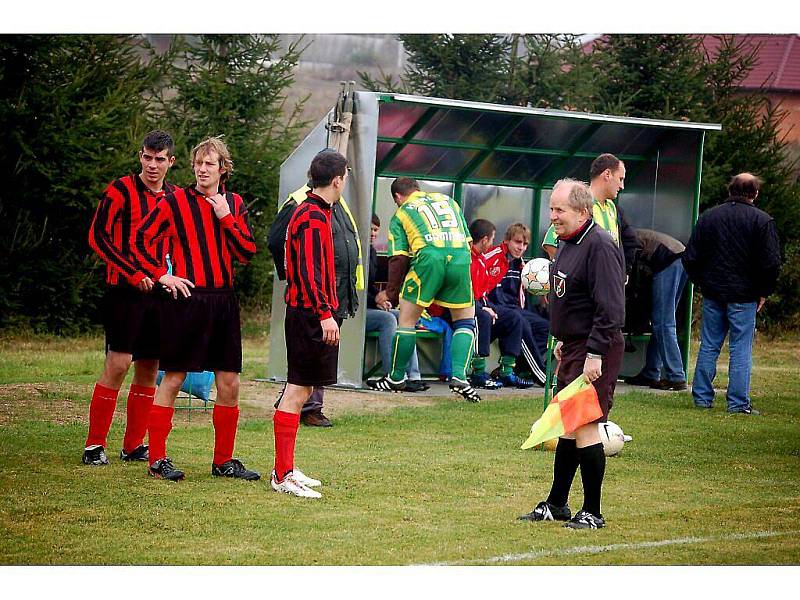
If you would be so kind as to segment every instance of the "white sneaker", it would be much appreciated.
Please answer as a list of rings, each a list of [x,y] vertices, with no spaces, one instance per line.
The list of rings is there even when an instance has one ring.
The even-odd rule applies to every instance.
[[[277,481],[274,470],[271,475],[271,486],[272,490],[291,494],[299,497],[312,498],[320,498],[323,496],[320,493],[299,482],[295,477],[294,473],[289,473],[281,483]]]
[[[293,470],[294,479],[307,487],[318,487],[322,485],[321,481],[312,478],[307,476],[301,471],[295,467]]]
[[[307,476],[301,471],[295,467],[292,472],[295,480],[299,483],[307,487],[318,487],[322,485],[322,482]],[[272,473],[272,477],[276,477],[275,471],[273,469]]]

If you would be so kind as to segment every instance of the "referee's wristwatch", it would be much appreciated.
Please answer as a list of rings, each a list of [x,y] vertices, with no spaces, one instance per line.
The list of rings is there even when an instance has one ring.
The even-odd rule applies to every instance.
[[[602,355],[592,353],[588,353],[588,351],[586,357],[589,359],[602,359]]]

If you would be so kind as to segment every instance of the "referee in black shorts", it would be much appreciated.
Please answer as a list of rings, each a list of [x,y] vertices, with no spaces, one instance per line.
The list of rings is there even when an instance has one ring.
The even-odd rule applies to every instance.
[[[554,460],[554,477],[549,497],[519,519],[534,521],[566,520],[565,526],[577,529],[597,529],[605,526],[600,503],[606,460],[597,425],[607,421],[624,352],[624,342],[621,330],[624,323],[624,255],[609,234],[592,221],[592,194],[587,184],[570,179],[564,179],[555,184],[550,200],[550,219],[561,242],[554,263],[550,268],[551,290],[549,296],[551,332],[558,341],[554,354],[559,362],[557,385],[559,392],[580,375],[593,384],[597,392],[602,413],[600,418],[559,439]],[[573,517],[567,502],[572,481],[579,465],[584,489],[583,507]]]

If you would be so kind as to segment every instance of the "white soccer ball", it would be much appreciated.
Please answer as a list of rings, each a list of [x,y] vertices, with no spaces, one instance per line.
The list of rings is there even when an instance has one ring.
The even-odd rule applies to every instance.
[[[603,446],[605,455],[608,457],[617,456],[622,450],[625,442],[632,440],[631,436],[625,435],[620,427],[611,421],[598,424],[598,429]]]
[[[550,289],[549,271],[550,265],[550,261],[545,258],[534,258],[525,264],[521,272],[521,279],[523,287],[530,293],[534,295],[541,296],[546,295]]]

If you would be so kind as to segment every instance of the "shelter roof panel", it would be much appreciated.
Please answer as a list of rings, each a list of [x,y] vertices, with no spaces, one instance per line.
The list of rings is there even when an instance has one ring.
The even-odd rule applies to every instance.
[[[387,172],[403,172],[440,177],[453,177],[477,154],[476,150],[435,146],[407,145],[399,152],[386,168]]]
[[[544,120],[537,117],[527,117],[509,136],[503,145],[527,148],[536,148],[560,150],[570,147],[592,127],[592,123],[583,121],[571,121],[564,119],[550,119]]]
[[[583,181],[588,182],[589,170],[594,157],[570,157],[559,164],[558,172],[551,173],[547,180],[542,182],[542,184],[551,187],[558,180],[564,178],[571,178]]]
[[[721,125],[712,123],[699,123],[684,121],[674,121],[645,118],[626,117],[569,111],[515,106],[461,100],[457,100],[400,94],[380,94],[383,101],[382,114],[388,104],[397,103],[407,106],[412,105],[435,106],[443,108],[458,108],[475,111],[491,111],[499,113],[536,115],[547,118],[566,119],[595,122],[597,121],[627,123],[635,125],[656,126],[679,129],[722,130]]]
[[[481,112],[451,109],[442,109],[422,127],[414,137],[423,140],[436,140],[480,144],[486,144],[503,125],[513,118],[509,115],[490,112],[479,113]]]
[[[378,135],[384,137],[403,137],[410,130],[425,113],[427,109],[425,106],[417,105],[388,103],[383,105],[380,111],[378,127]]]
[[[543,155],[532,155],[500,151],[496,151],[484,161],[474,175],[475,178],[483,180],[499,180],[537,182],[540,174],[546,171],[555,159],[551,156]]]
[[[396,144],[388,142],[378,142],[376,149],[376,164],[380,164],[390,151],[394,148]]]
[[[582,146],[581,151],[597,154],[608,152],[619,155],[623,154],[632,155],[646,155],[650,153],[660,137],[661,133],[658,129],[641,127],[632,125],[616,123],[604,123],[592,137]]]

